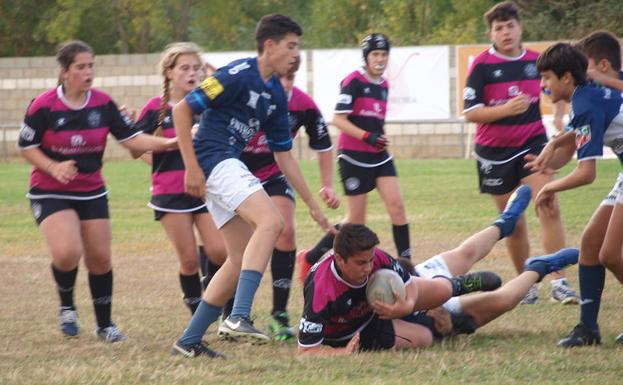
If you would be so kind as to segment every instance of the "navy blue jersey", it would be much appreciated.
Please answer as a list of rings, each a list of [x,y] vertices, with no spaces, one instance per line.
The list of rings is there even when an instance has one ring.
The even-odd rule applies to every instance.
[[[360,285],[352,285],[342,279],[332,256],[325,259],[314,266],[305,280],[304,295],[304,309],[299,328],[299,345],[303,347],[312,347],[320,345],[323,341],[334,342],[349,340],[357,332],[362,330],[372,320],[374,313],[366,298],[366,292],[367,281]],[[392,269],[400,275],[405,285],[410,284],[412,276],[393,258],[377,247],[374,252],[374,256],[372,272],[382,269]]]
[[[623,114],[622,110],[623,98],[621,92],[606,88],[592,87],[586,83],[577,87],[571,99],[571,120],[566,129],[576,131],[576,141],[577,159],[582,160],[599,158],[603,157],[603,145],[610,146],[623,164]]]
[[[199,162],[207,178],[215,166],[223,160],[231,158],[239,159],[242,151],[260,129],[266,134],[268,146],[274,152],[288,151],[293,147],[288,122],[288,109],[287,98],[279,79],[273,75],[266,83],[262,79],[258,69],[256,58],[248,58],[235,61],[221,68],[185,97],[194,114],[202,114],[198,131],[193,140],[194,148]]]

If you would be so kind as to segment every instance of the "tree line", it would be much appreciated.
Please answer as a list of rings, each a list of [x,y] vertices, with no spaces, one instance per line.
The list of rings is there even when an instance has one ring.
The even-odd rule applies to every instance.
[[[364,35],[373,31],[381,31],[387,34],[395,45],[465,44],[487,42],[487,28],[481,15],[498,1],[487,0],[238,0],[234,2],[214,0],[0,0],[0,57],[53,55],[59,44],[70,39],[80,39],[88,42],[99,54],[159,52],[171,41],[193,41],[209,51],[254,50],[253,32],[258,19],[264,14],[277,12],[290,15],[304,27],[303,48],[335,48],[356,46]],[[578,38],[596,29],[607,29],[619,36],[623,36],[623,24],[619,21],[623,13],[623,1],[617,0],[515,0],[521,8],[525,41],[554,40],[568,40]]]

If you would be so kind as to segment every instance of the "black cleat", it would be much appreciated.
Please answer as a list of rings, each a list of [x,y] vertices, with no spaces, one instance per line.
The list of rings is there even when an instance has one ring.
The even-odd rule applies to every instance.
[[[569,335],[558,342],[558,346],[567,348],[574,347],[593,345],[601,345],[601,338],[599,330],[593,331],[584,326],[581,322],[580,324],[576,325]]]
[[[502,282],[501,278],[496,273],[488,271],[482,271],[478,272],[470,273],[451,278],[453,289],[453,296],[458,296],[478,291],[491,291],[495,290],[501,286]]]
[[[195,345],[187,346],[182,345],[177,341],[173,346],[171,350],[171,354],[175,355],[179,354],[184,356],[188,358],[192,358],[203,355],[212,358],[221,358],[225,359],[224,355],[213,350],[209,348],[201,342]]]

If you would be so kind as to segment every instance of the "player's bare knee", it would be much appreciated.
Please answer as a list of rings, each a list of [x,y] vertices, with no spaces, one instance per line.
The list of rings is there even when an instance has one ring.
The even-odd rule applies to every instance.
[[[581,241],[580,248],[580,252],[579,263],[586,265],[595,265],[599,263],[600,257],[601,239],[597,239],[594,237],[583,235]]]
[[[224,264],[227,258],[227,253],[225,248],[219,249],[221,248],[217,249],[212,253],[206,250],[206,252],[208,256],[209,261],[214,264],[220,266]]]
[[[388,202],[388,210],[393,223],[404,223],[407,221],[406,216],[405,208],[404,204],[401,199],[396,199]]]
[[[67,247],[61,248],[57,248],[52,251],[52,256],[54,261],[54,265],[58,268],[63,271],[68,271],[73,269],[78,265],[83,254],[83,250],[79,247],[73,247],[69,245]]]
[[[619,252],[615,251],[605,250],[601,249],[599,253],[599,262],[605,267],[611,270],[615,267],[620,264],[621,254],[619,250]]]
[[[294,245],[295,243],[295,230],[291,223],[286,222],[282,232],[281,233],[279,237],[279,242],[283,244]]]
[[[465,259],[470,259],[470,260],[475,258],[477,253],[477,249],[475,245],[471,243],[464,243],[459,246],[457,252],[458,250],[460,256]]]
[[[180,257],[180,273],[184,275],[193,275],[197,273],[199,269],[199,263],[198,258],[194,255],[188,255],[190,256]]]
[[[523,297],[523,296],[518,300],[511,296],[505,295],[501,295],[501,293],[496,293],[491,297],[490,303],[495,310],[497,314],[501,314],[509,311],[514,308]]]
[[[260,232],[266,235],[271,237],[271,239],[277,239],[282,232],[285,226],[283,218],[279,215],[270,215],[257,221],[255,231]]]
[[[432,333],[419,333],[416,335],[411,337],[411,348],[424,348],[432,346],[434,341],[433,338]]]

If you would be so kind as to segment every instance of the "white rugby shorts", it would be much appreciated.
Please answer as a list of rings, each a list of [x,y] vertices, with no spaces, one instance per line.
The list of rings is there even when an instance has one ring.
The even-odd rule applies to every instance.
[[[421,278],[432,278],[436,276],[443,276],[449,278],[453,277],[449,270],[445,261],[440,255],[436,255],[415,266],[415,271]],[[459,297],[452,297],[441,306],[450,313],[455,315],[462,314],[462,306],[461,308]]]
[[[238,159],[230,158],[219,162],[212,171],[206,182],[206,204],[208,209],[217,228],[221,228],[236,215],[236,210],[245,199],[255,192],[264,189],[260,180],[251,173],[243,162]]]
[[[623,204],[623,171],[618,174],[617,179],[611,191],[604,199],[601,204],[603,206],[614,206],[616,202],[619,204]]]

